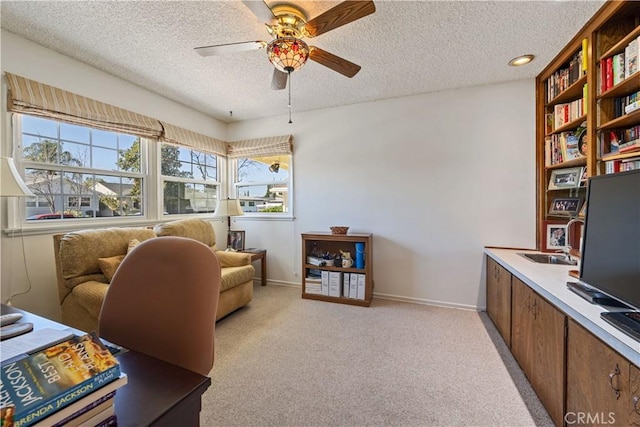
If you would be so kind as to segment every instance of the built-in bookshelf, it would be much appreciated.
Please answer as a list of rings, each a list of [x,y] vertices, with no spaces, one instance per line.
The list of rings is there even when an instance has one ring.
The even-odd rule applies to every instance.
[[[372,300],[373,288],[372,243],[372,235],[367,233],[336,234],[317,232],[302,233],[302,298],[362,306],[370,306]],[[351,260],[343,263],[344,259]]]
[[[640,7],[634,1],[608,1],[538,76],[536,82],[537,219],[537,244],[540,249],[548,223],[561,223],[580,216],[584,209],[573,210],[577,202],[580,206],[585,201],[588,176],[640,168],[640,68],[638,51],[640,51]],[[571,210],[563,211],[557,207],[567,203],[572,206]]]

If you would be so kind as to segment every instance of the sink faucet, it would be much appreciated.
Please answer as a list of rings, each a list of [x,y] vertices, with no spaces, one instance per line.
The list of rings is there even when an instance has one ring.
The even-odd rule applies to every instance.
[[[572,238],[571,227],[574,223],[578,222],[584,225],[584,220],[579,218],[572,218],[567,224],[566,240],[564,249],[563,250],[564,253],[567,257],[567,259],[571,260],[570,250],[572,249],[570,242],[572,241]],[[579,247],[578,250],[580,249]]]

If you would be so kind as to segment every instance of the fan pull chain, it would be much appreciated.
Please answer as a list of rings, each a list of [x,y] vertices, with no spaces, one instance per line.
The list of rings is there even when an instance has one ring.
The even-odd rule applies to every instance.
[[[289,118],[289,122],[287,123],[291,124],[292,123],[291,114],[291,85],[292,81],[291,76],[291,70],[288,70],[288,94],[289,98],[288,100]]]

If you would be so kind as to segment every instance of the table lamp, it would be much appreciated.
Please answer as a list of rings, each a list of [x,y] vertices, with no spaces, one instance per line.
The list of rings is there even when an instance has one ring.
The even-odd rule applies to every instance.
[[[244,215],[238,199],[232,199],[228,198],[226,199],[219,199],[214,214],[214,218],[218,218],[227,217],[228,221],[228,226],[230,230],[231,224],[231,217]]]
[[[13,159],[8,157],[0,157],[0,197],[36,197],[29,189],[24,182],[16,169]],[[11,293],[6,303],[11,306],[12,297],[29,292],[31,285],[29,280],[29,288],[24,292],[16,294]],[[10,268],[12,267],[12,263],[13,251],[11,251]],[[25,271],[26,269],[26,259],[25,261]],[[23,246],[24,248],[24,242],[22,242]]]

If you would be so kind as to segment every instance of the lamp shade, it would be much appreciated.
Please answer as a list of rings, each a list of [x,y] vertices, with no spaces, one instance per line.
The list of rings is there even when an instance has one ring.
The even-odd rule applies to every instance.
[[[300,68],[305,64],[309,54],[309,49],[306,43],[299,39],[291,37],[281,37],[270,42],[267,46],[267,53],[270,61],[278,70],[285,72],[292,72]]]
[[[20,176],[15,166],[13,159],[8,157],[0,157],[0,196],[7,197],[36,197],[26,185]]]
[[[241,208],[240,203],[238,199],[231,199],[219,199],[214,213],[214,217],[219,218],[223,217],[240,216],[244,214]]]

